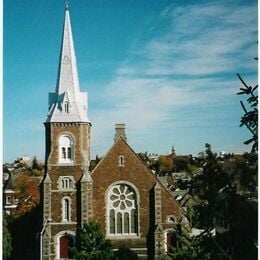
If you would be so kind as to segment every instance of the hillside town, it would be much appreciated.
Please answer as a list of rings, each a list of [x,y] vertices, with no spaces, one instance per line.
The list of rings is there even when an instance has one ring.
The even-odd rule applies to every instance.
[[[249,207],[249,219],[253,220],[250,224],[249,234],[256,247],[257,232],[256,228],[257,222],[254,216],[257,212],[257,190],[255,190],[256,184],[256,158],[248,153],[241,155],[235,154],[213,153],[208,145],[205,152],[201,152],[195,157],[191,155],[177,155],[173,146],[171,152],[166,155],[161,155],[146,152],[136,154],[140,159],[150,170],[159,182],[176,201],[181,209],[183,216],[181,222],[181,229],[178,231],[185,237],[178,238],[176,232],[168,234],[165,243],[165,247],[166,256],[170,259],[176,254],[175,249],[179,249],[192,247],[193,239],[200,238],[204,232],[208,232],[206,229],[204,216],[201,216],[201,208],[206,201],[199,196],[198,190],[202,189],[201,185],[209,185],[209,183],[199,183],[199,180],[203,175],[207,169],[207,163],[213,163],[209,161],[209,155],[214,156],[211,160],[223,170],[231,182],[229,187],[228,184],[217,191],[219,195],[229,191],[231,187],[236,187],[236,193]],[[43,179],[45,170],[45,166],[43,162],[39,162],[35,156],[32,161],[27,157],[23,156],[12,163],[5,163],[3,166],[3,212],[7,219],[17,227],[15,223],[21,218],[27,216],[40,205],[40,185]],[[227,217],[231,218],[235,217],[239,219],[241,216],[232,216],[231,212],[220,212],[218,209],[218,215],[213,216],[214,225],[211,226],[210,233],[213,239],[220,239],[231,231],[231,225],[230,221]],[[33,240],[35,230],[31,230],[33,234],[27,233],[28,238],[32,239],[32,248],[28,248],[28,255],[37,256],[39,248],[37,244],[37,240]],[[12,241],[17,241],[12,248],[18,252],[25,253],[20,241],[15,236],[16,232],[12,231]],[[102,159],[102,157],[97,155],[95,159],[90,161],[90,171],[92,172]],[[169,216],[169,223],[179,223],[174,216]],[[228,182],[224,179],[219,180],[223,185]],[[253,174],[250,176],[245,176],[245,169],[247,174]],[[137,254],[133,252],[133,257],[137,258]],[[24,232],[23,227],[18,227],[22,230],[18,232]],[[237,211],[233,214],[239,214],[239,208]],[[35,222],[33,229],[37,229]],[[214,203],[218,202],[216,197]],[[182,239],[186,241],[182,244]],[[184,255],[181,259],[186,259]]]

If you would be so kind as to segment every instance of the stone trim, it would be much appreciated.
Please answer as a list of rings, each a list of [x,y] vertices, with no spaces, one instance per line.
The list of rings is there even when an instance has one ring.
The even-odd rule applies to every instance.
[[[161,192],[161,188],[159,184],[158,185],[158,181],[157,184],[156,184],[154,189],[155,199],[155,224],[161,224],[162,222],[162,209]]]
[[[54,236],[54,245],[56,258],[54,259],[61,259],[59,258],[60,252],[60,245],[59,241],[60,237],[65,236],[63,235],[68,235],[72,237],[74,240],[75,242],[75,238],[76,234],[74,231],[68,230],[65,230],[61,231]]]

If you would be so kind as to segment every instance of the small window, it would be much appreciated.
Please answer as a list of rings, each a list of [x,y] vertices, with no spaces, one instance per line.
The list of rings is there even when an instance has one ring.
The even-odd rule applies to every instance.
[[[18,200],[16,196],[14,196],[14,204],[18,204]]]
[[[69,102],[65,102],[65,113],[69,113]]]
[[[73,189],[73,180],[69,177],[63,177],[60,181],[60,185],[61,189],[65,190],[69,189]]]
[[[70,199],[68,198],[63,198],[62,203],[62,211],[63,221],[70,221]]]
[[[12,197],[10,196],[6,196],[6,204],[9,205],[12,203]]]
[[[120,155],[119,158],[119,162],[118,160],[119,166],[120,167],[124,167],[125,165],[125,160],[123,155]]]
[[[177,223],[176,217],[172,215],[168,216],[167,217],[167,223]]]

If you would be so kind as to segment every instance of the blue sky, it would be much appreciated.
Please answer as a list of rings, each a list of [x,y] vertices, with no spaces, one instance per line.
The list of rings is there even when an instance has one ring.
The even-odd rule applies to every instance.
[[[236,95],[241,85],[235,73],[241,73],[246,82],[255,86],[257,79],[257,63],[254,59],[257,55],[257,1],[188,1],[152,0],[112,1],[98,0],[93,1],[71,0],[70,13],[79,74],[81,91],[87,91],[89,98],[89,117],[92,123],[91,140],[91,156],[104,155],[113,143],[114,124],[120,122],[126,123],[128,142],[136,152],[147,151],[151,153],[166,154],[174,144],[177,154],[196,154],[204,149],[204,143],[210,143],[215,151],[238,152],[247,151],[251,148],[242,144],[249,136],[248,130],[238,127],[242,110],[239,103],[241,97]],[[3,86],[3,149],[4,161],[10,162],[22,155],[43,159],[45,146],[43,122],[46,118],[48,106],[48,92],[53,92],[55,88],[64,14],[64,1],[54,1],[32,0],[28,1],[8,0],[3,1],[4,22],[3,27],[4,39]]]

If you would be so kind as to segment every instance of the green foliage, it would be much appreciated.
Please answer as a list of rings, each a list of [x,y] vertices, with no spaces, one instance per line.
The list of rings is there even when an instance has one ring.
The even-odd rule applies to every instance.
[[[202,173],[197,175],[193,178],[193,182],[192,186],[194,195],[200,199],[199,211],[202,218],[204,228],[209,229],[214,228],[214,217],[217,211],[215,202],[220,190],[227,185],[230,185],[230,176],[225,172],[220,164],[217,159],[217,154],[213,153],[209,144],[206,144],[205,147],[206,147],[205,154],[205,159]]]
[[[254,179],[249,175],[250,171],[256,171],[255,163],[253,158],[249,164],[249,159],[245,157],[241,157],[238,161],[224,162],[219,162],[216,155],[211,151],[211,147],[207,143],[205,154],[203,169],[202,173],[195,176],[193,180],[193,194],[199,198],[199,203],[193,209],[195,213],[194,219],[198,218],[199,227],[205,229],[205,234],[200,238],[204,240],[207,235],[207,242],[211,241],[205,250],[211,254],[216,255],[215,250],[220,250],[222,255],[219,259],[256,259],[257,251],[255,244],[257,240],[257,205],[253,197],[249,197],[251,190],[255,184]],[[226,231],[215,238],[209,238],[209,232],[212,228],[216,227],[221,223],[221,227],[226,227]],[[244,189],[242,193],[241,186]],[[203,243],[199,246],[203,246],[205,241]],[[237,188],[239,183],[240,189]]]
[[[84,224],[78,228],[76,239],[76,245],[71,251],[75,259],[81,260],[85,259],[92,260],[104,260],[115,259],[115,258],[110,241],[105,239],[105,237],[102,231],[99,223],[92,221]]]
[[[18,199],[18,203],[17,207],[13,213],[13,218],[18,218],[25,214],[29,212],[39,204],[40,200],[40,194],[38,184],[36,181],[27,174],[19,174],[15,179],[13,184],[14,186],[14,190],[16,193],[16,198]]]
[[[206,237],[193,237],[192,239],[191,237],[189,245],[181,247],[175,248],[173,250],[173,259],[178,260],[186,260],[190,259],[195,260],[202,260],[200,259],[207,260],[214,259],[214,254],[208,250],[207,251],[205,247],[209,245],[209,241],[206,240]]]
[[[10,172],[7,166],[5,165],[3,165],[3,172],[10,173]]]
[[[188,158],[180,157],[175,157],[174,160],[174,171],[177,172],[181,172],[185,171],[187,172],[188,170],[189,160]]]
[[[32,163],[32,169],[39,169],[39,164],[36,158],[36,156],[34,156]]]
[[[129,248],[124,247],[120,247],[115,253],[116,258],[114,259],[123,260],[138,260],[138,256],[134,251]]]
[[[31,175],[34,176],[42,176],[44,172],[44,165],[39,164],[38,160],[37,159],[35,155],[32,162],[31,173]]]
[[[3,224],[2,222],[3,230],[3,239],[2,243],[3,251],[2,250],[4,259],[8,259],[6,258],[10,257],[12,250],[12,240],[11,235],[8,228],[8,222],[7,215],[4,214],[3,217]]]
[[[251,135],[251,138],[250,138],[243,143],[246,144],[252,144],[252,147],[251,152],[253,153],[258,151],[258,97],[257,93],[258,85],[254,87],[248,86],[239,74],[236,74],[243,85],[243,86],[237,94],[240,95],[247,95],[247,100],[246,98],[247,105],[247,107],[243,101],[239,101],[245,114],[241,117],[240,126],[246,126],[249,131]]]
[[[161,155],[159,158],[159,166],[160,164],[159,169],[160,173],[165,174],[163,173],[169,172],[173,170],[173,159],[170,157]]]
[[[246,194],[248,197],[248,194],[257,194],[257,172],[258,174],[257,155],[255,154],[247,153],[242,156],[241,156],[234,158],[229,159],[231,160],[225,160],[222,165],[224,170],[229,173],[232,179],[232,184],[236,186],[237,191],[241,194]]]
[[[15,218],[11,217],[10,220],[9,229],[11,234],[12,240],[12,253],[10,259],[14,260],[19,259],[34,260],[39,259],[39,231],[42,227],[41,217],[41,208],[38,204],[37,206],[31,209],[31,210],[20,216]]]
[[[28,169],[28,165],[26,164],[27,163],[22,162],[18,163],[17,168],[23,168]]]
[[[31,176],[35,176],[36,177],[41,176],[45,173],[41,170],[37,169],[32,169],[31,172]]]
[[[153,160],[149,162],[149,169],[150,169],[156,172],[157,173],[159,173],[160,169],[160,164],[158,160]]]
[[[91,160],[90,163],[89,170],[91,173],[94,169],[102,159],[102,157],[99,157],[97,154],[95,160]]]
[[[230,259],[226,254],[226,252],[221,248],[216,240],[210,232],[206,232],[196,237],[191,237],[188,229],[178,223],[175,233],[176,247],[172,247],[172,253],[171,255],[173,259],[182,260],[194,260],[209,259],[207,260],[214,259]]]

